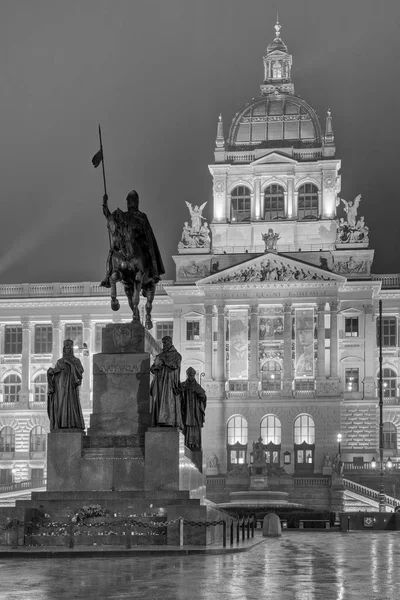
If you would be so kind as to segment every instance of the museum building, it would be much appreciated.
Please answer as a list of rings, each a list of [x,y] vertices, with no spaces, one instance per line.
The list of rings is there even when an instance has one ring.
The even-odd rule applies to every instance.
[[[214,163],[209,166],[213,184],[213,205],[206,208],[212,217],[209,225],[203,215],[206,203],[199,197],[198,205],[182,208],[182,221],[187,217],[175,257],[176,279],[158,284],[153,310],[154,327],[150,332],[157,342],[169,334],[182,356],[181,381],[191,365],[208,396],[203,439],[204,466],[208,475],[225,474],[251,462],[252,443],[262,436],[271,470],[283,468],[287,474],[321,474],[326,455],[337,454],[337,433],[342,434],[341,453],[346,470],[368,465],[379,455],[378,364],[378,302],[383,300],[383,453],[397,465],[397,432],[400,420],[398,377],[399,355],[400,275],[371,275],[374,250],[369,248],[369,230],[362,215],[361,196],[350,202],[341,198],[341,160],[336,157],[333,119],[329,109],[323,124],[310,104],[296,95],[291,75],[292,57],[282,39],[279,22],[263,59],[264,74],[259,96],[252,99],[235,114],[226,138],[222,116],[218,119]],[[109,291],[94,282],[0,285],[0,485],[27,480],[40,482],[46,474],[46,439],[48,430],[46,370],[62,355],[62,340],[70,338],[85,370],[81,393],[83,411],[87,424],[91,410],[91,381],[92,355],[101,351],[101,331],[107,322],[130,321],[131,315],[125,298],[118,313],[110,311]]]

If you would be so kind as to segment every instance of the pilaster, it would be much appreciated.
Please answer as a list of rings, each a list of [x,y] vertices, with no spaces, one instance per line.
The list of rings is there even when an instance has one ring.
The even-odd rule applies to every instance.
[[[258,305],[251,305],[250,308],[250,367],[249,372],[250,396],[256,396],[258,392],[259,374],[258,351],[258,316],[259,310]]]
[[[284,340],[283,349],[284,353],[283,364],[283,376],[282,395],[288,397],[292,397],[292,381],[293,377],[292,360],[292,303],[285,303],[283,308],[284,314]]]
[[[213,345],[212,327],[213,311],[213,305],[205,305],[205,379],[211,381],[209,380],[213,379],[212,372],[212,367]]]
[[[218,337],[217,348],[216,364],[215,375],[215,379],[220,381],[225,379],[225,319],[226,309],[224,305],[217,305],[217,339]]]
[[[339,302],[336,300],[330,302],[331,318],[331,333],[330,362],[330,376],[331,384],[334,384],[335,389],[335,393],[339,393],[338,363],[338,321],[337,317]]]
[[[90,354],[89,350],[92,344],[92,337],[91,320],[88,315],[82,315],[83,333],[83,343],[86,343],[87,349],[84,348],[82,354],[82,363],[84,370],[82,386],[80,393],[82,408],[90,408],[91,383],[92,379]]]
[[[376,336],[376,330],[373,318],[373,304],[369,304],[364,306],[364,360],[364,382],[363,380],[364,394],[364,398],[373,398],[376,394],[375,390],[376,386],[375,369]]]
[[[252,219],[257,219],[257,220],[261,218],[261,179],[259,178],[255,178],[254,181],[255,190],[254,203],[254,207],[252,211]]]
[[[182,310],[180,309],[176,309],[173,313],[173,344],[178,351],[180,352],[181,348],[181,322]]]
[[[54,366],[57,361],[61,356],[62,352],[61,326],[60,318],[57,316],[52,316],[51,320],[53,329],[53,333],[52,356],[52,365]]]
[[[29,317],[21,317],[22,333],[22,346],[21,369],[21,390],[19,396],[20,407],[25,405],[27,407],[29,402],[30,384],[30,369],[31,347],[31,323]]]

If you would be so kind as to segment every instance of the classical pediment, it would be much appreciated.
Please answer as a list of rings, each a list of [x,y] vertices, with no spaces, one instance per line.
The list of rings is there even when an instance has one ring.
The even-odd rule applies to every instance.
[[[244,262],[224,270],[198,281],[196,285],[222,285],[227,283],[242,284],[258,283],[277,284],[309,283],[316,282],[335,282],[340,283],[346,281],[345,277],[330,272],[305,262],[289,258],[284,255],[273,252],[267,252],[261,256]]]
[[[261,157],[251,163],[252,165],[265,164],[297,164],[296,160],[280,152],[274,151],[270,151],[265,154]]]

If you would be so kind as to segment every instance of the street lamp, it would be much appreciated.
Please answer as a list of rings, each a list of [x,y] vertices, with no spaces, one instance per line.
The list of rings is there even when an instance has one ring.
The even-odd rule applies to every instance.
[[[383,478],[384,477],[383,464],[383,370],[382,365],[383,361],[382,352],[383,323],[382,316],[382,300],[379,300],[379,442],[380,464],[380,474],[379,497],[379,512],[385,512],[385,498]]]
[[[342,435],[340,432],[339,434],[337,434],[338,449],[338,453],[340,456],[341,452],[341,447]]]

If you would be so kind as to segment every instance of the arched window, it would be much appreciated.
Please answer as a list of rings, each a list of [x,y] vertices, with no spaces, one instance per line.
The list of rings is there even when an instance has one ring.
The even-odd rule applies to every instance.
[[[397,428],[394,423],[390,422],[383,422],[383,429],[382,433],[383,437],[383,449],[397,449]]]
[[[45,373],[41,373],[35,377],[34,382],[34,402],[45,402],[47,398],[47,377]]]
[[[301,186],[298,191],[298,210],[297,212],[299,221],[300,220],[314,219],[318,218],[318,191],[317,187],[313,184],[308,183]]]
[[[15,374],[11,374],[4,378],[4,402],[10,403],[19,401],[19,393],[21,389],[21,379],[19,375]]]
[[[46,453],[46,431],[42,426],[38,425],[31,430],[30,435],[30,453]]]
[[[262,365],[261,374],[261,385],[263,391],[281,391],[282,372],[280,364],[276,361],[272,360],[268,360]]]
[[[304,442],[308,444],[315,444],[315,425],[314,421],[310,415],[303,414],[298,416],[295,420],[294,425],[294,444],[300,444]]]
[[[231,195],[231,222],[241,222],[250,221],[251,215],[251,200],[250,189],[245,186],[238,186],[232,190]]]
[[[382,372],[383,394],[383,398],[393,398],[397,397],[397,376],[394,370],[388,368],[384,368]],[[379,379],[378,377],[377,387],[379,393]]]
[[[281,421],[274,415],[265,415],[261,421],[260,430],[260,434],[262,438],[266,453],[266,462],[272,466],[275,465],[280,465],[281,435]]]
[[[267,444],[271,442],[275,444],[281,444],[281,423],[279,419],[274,415],[266,415],[261,422],[261,431],[260,433],[264,444]]]
[[[232,469],[236,466],[246,464],[246,459],[248,436],[248,425],[246,420],[240,415],[235,415],[228,420],[227,427],[227,443],[228,465],[228,471]]]
[[[15,433],[13,428],[9,426],[5,426],[0,432],[0,453],[4,452],[9,453],[15,453]]]
[[[294,444],[295,466],[295,472],[299,474],[311,474],[314,470],[315,438],[315,423],[311,416],[306,414],[302,414],[295,419],[294,426]]]
[[[267,221],[285,217],[284,200],[284,189],[278,185],[274,184],[267,187],[264,193],[264,219]]]

